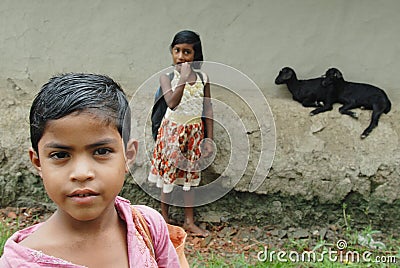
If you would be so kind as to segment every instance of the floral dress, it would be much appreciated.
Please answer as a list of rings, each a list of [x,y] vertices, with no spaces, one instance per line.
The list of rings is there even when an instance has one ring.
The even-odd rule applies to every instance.
[[[158,187],[162,188],[164,193],[168,193],[173,190],[174,184],[183,186],[183,190],[188,191],[191,186],[198,186],[201,180],[200,171],[200,155],[201,157],[200,145],[204,137],[204,126],[201,119],[203,110],[204,86],[207,81],[202,81],[197,73],[197,81],[192,85],[186,83],[180,103],[173,111],[168,107],[158,132],[156,142],[152,157],[151,166],[151,170],[148,179],[151,182],[156,183]],[[174,77],[171,82],[172,90],[175,90],[180,77],[179,71],[174,70]],[[204,74],[202,78],[207,78]]]

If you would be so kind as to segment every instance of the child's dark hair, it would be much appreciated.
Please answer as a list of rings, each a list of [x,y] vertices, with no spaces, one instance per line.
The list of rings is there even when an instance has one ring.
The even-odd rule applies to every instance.
[[[189,44],[193,44],[194,54],[194,62],[193,66],[195,69],[199,69],[203,60],[203,55],[201,42],[199,34],[189,30],[184,30],[179,32],[175,35],[171,44],[170,47],[171,51],[175,45],[180,44],[186,43]]]
[[[103,75],[76,73],[69,73],[52,77],[47,83],[43,85],[40,91],[33,101],[30,112],[30,131],[32,147],[38,154],[38,144],[44,133],[48,121],[59,119],[72,113],[76,112],[89,111],[94,114],[101,115],[108,124],[115,124],[126,146],[130,136],[131,113],[129,104],[123,91],[119,85],[110,78]]]

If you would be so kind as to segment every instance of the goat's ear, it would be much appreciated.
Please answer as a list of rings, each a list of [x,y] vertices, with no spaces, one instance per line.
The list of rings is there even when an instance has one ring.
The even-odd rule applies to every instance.
[[[335,72],[335,75],[334,76],[339,79],[342,78],[342,74],[339,72]]]

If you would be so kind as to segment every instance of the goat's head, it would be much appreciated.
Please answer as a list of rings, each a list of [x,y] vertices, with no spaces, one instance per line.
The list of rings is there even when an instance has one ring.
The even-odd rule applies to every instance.
[[[280,84],[284,84],[294,76],[295,76],[295,73],[293,69],[289,67],[286,67],[282,68],[275,80],[275,84],[279,85]]]
[[[334,83],[338,80],[341,79],[343,79],[342,73],[337,69],[335,68],[331,68],[326,71],[323,81],[322,79],[322,86],[326,87],[333,84]]]

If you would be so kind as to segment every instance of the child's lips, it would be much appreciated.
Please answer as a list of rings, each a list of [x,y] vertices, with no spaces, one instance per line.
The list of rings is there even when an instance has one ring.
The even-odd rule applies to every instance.
[[[96,196],[100,194],[95,191],[90,189],[78,189],[67,195],[69,197],[79,197]]]
[[[98,192],[88,189],[78,189],[80,190],[76,190],[69,194],[67,196],[74,202],[81,205],[88,204],[92,203],[99,194]]]

